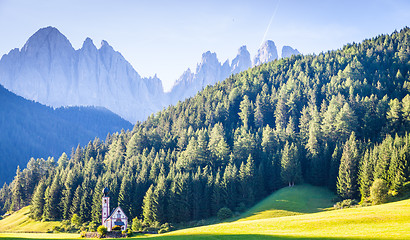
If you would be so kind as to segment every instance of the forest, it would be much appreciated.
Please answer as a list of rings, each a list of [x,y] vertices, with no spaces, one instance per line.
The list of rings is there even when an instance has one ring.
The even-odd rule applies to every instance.
[[[85,146],[73,149],[69,156],[65,152],[57,159],[31,159],[25,169],[18,168],[13,181],[0,189],[0,208],[2,213],[19,209],[31,204],[30,217],[40,220],[56,220],[70,219],[76,213],[83,222],[101,224],[101,206],[102,188],[109,187],[112,207],[121,206],[130,219],[137,217],[147,224],[180,223],[214,217],[221,208],[226,207],[234,211],[243,211],[276,190],[286,186],[304,183],[327,187],[337,193],[340,199],[354,199],[364,202],[369,201],[370,188],[375,180],[383,180],[392,194],[399,194],[405,190],[410,177],[410,74],[410,28],[406,27],[389,35],[382,35],[356,43],[347,44],[343,48],[314,55],[298,56],[273,61],[232,76],[213,86],[208,86],[195,96],[150,116],[146,121],[137,123],[132,130],[109,134],[105,140],[96,139]]]

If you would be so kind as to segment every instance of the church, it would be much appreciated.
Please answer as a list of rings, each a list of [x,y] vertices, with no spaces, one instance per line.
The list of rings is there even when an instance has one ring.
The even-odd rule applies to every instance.
[[[102,225],[106,227],[108,231],[112,231],[113,228],[118,226],[122,229],[120,230],[126,230],[128,226],[128,218],[125,214],[123,210],[122,210],[119,205],[114,211],[110,212],[110,199],[108,195],[109,191],[107,187],[103,189],[102,208]]]

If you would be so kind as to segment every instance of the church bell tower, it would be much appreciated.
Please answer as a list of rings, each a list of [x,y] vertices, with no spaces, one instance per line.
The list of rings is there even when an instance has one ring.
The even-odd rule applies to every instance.
[[[106,186],[103,190],[102,207],[102,225],[105,225],[105,222],[104,222],[110,215],[110,208],[109,203],[110,199],[108,195],[109,191],[109,190]]]

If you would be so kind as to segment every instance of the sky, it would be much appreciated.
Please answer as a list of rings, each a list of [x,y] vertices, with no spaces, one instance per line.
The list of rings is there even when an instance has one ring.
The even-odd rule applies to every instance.
[[[87,37],[92,39],[98,49],[101,45],[101,41],[105,40],[125,57],[142,77],[158,76],[162,80],[165,90],[170,90],[173,84],[188,67],[195,71],[197,65],[201,60],[202,53],[209,51],[216,53],[220,62],[233,59],[242,45],[246,45],[252,57],[256,54],[259,47],[266,40],[274,40],[280,54],[283,45],[287,45],[297,49],[303,54],[315,54],[341,48],[348,43],[357,42],[383,34],[389,34],[406,26],[410,26],[410,1],[406,0],[347,0],[343,1],[329,0],[253,0],[246,1],[238,0],[173,1],[157,0],[97,0],[0,0],[0,57],[15,48],[21,48],[32,34],[41,28],[49,26],[55,27],[68,38],[75,49],[80,48]]]

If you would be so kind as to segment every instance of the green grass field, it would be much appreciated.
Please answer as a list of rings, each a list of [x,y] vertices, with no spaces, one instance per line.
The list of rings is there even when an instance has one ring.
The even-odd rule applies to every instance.
[[[358,208],[354,208],[301,215],[254,220],[242,221],[214,225],[177,231],[156,237],[155,239],[273,239],[299,239],[303,240],[310,239],[381,239],[410,239],[410,200],[403,201],[376,206]]]
[[[2,220],[0,220],[0,232],[31,232],[44,233],[50,230],[55,226],[61,225],[59,221],[49,221],[45,222],[35,221],[28,217],[29,211],[29,207],[24,207],[18,211]]]
[[[332,200],[335,196],[332,192],[325,188],[308,185],[299,185],[290,188],[288,187],[280,189],[263,200],[250,209],[239,217],[239,221],[253,220],[287,216],[298,215],[309,213],[314,213],[322,211],[333,206]]]
[[[410,239],[410,199],[376,206],[329,211],[321,211],[331,205],[332,194],[326,190],[307,185],[290,188],[285,188],[273,194],[252,208],[235,221],[231,222],[181,230],[161,235],[139,236],[132,238],[160,240],[178,240],[189,239],[198,240],[207,239],[214,240],[237,239],[296,240],[329,239],[334,240],[338,239],[345,240],[374,239],[378,240],[391,239]],[[64,234],[35,234],[13,233],[0,233],[0,239],[77,239],[80,235]],[[0,221],[8,222],[12,216]]]

